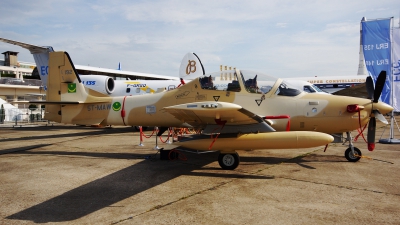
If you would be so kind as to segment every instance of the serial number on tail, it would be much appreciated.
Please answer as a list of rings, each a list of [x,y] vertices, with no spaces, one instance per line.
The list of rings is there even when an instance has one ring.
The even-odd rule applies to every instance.
[[[110,110],[111,108],[111,104],[96,104],[92,105],[88,105],[87,107],[87,111],[97,111]]]

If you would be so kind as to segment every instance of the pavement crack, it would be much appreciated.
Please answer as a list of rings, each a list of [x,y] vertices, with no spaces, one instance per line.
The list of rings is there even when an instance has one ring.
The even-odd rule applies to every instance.
[[[340,188],[351,190],[354,190],[363,191],[375,193],[382,194],[398,196],[400,196],[400,194],[396,194],[390,193],[374,190],[369,190],[371,189],[353,187],[341,185],[336,184],[324,183],[315,181],[311,181],[307,180],[293,178],[281,176],[277,176],[276,178],[278,178],[295,181],[309,183],[321,185],[323,185]]]
[[[230,183],[234,181],[236,179],[234,179],[224,182],[222,182],[209,188],[204,189],[190,194],[182,197],[178,199],[167,203],[154,206],[148,210],[144,212],[129,217],[125,219],[122,219],[118,221],[111,223],[112,225],[127,221],[134,218],[159,209],[172,205],[176,203],[192,197],[206,192],[215,190],[222,186],[223,186]]]

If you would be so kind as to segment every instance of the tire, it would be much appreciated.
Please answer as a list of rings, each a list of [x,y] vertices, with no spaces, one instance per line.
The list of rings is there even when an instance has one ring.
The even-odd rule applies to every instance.
[[[218,162],[222,169],[227,170],[233,170],[238,167],[240,161],[239,156],[237,153],[229,154],[224,154],[220,153],[218,157]]]
[[[362,155],[361,151],[358,148],[354,147],[353,146],[354,150],[354,151],[358,156],[353,155],[350,146],[345,152],[345,156],[347,160],[351,162],[355,162],[359,161]]]

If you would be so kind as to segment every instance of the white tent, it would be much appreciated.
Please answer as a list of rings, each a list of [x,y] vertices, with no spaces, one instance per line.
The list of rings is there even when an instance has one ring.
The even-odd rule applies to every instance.
[[[24,112],[11,104],[0,98],[0,108],[2,104],[3,105],[5,112],[5,122],[16,121],[20,121],[28,118],[27,112]]]

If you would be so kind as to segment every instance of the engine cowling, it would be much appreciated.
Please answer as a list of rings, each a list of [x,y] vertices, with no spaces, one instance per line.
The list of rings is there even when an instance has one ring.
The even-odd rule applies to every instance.
[[[81,75],[80,78],[83,84],[87,87],[98,92],[109,95],[113,93],[115,88],[115,82],[113,78],[107,76],[99,75]]]

